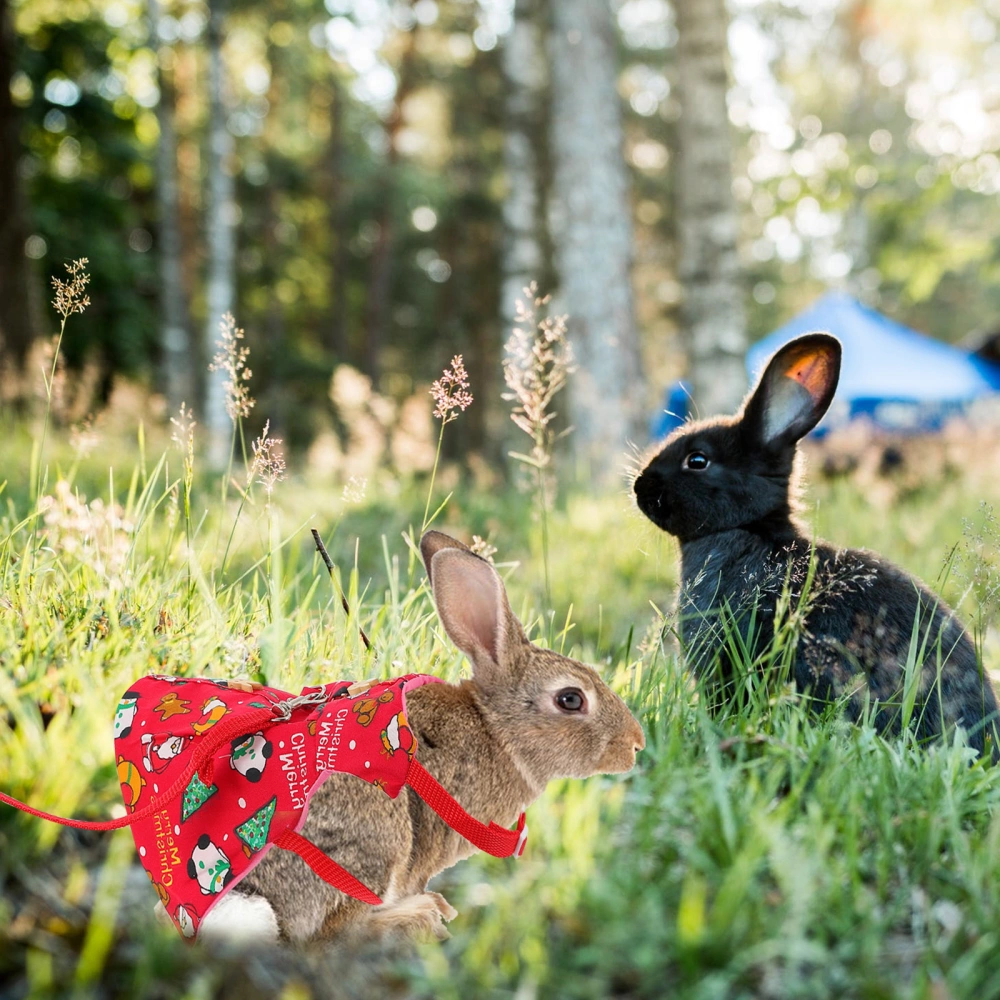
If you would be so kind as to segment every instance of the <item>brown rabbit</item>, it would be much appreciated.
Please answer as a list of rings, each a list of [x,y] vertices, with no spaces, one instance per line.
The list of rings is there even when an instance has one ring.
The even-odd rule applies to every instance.
[[[451,640],[472,660],[473,677],[456,685],[426,684],[408,695],[408,720],[417,740],[417,759],[477,819],[509,826],[553,778],[628,772],[645,742],[642,729],[620,698],[588,666],[530,643],[510,607],[500,578],[492,565],[449,536],[431,530],[420,544],[440,619]],[[307,941],[328,939],[360,928],[366,935],[391,933],[448,935],[443,924],[457,913],[439,893],[426,891],[429,879],[475,852],[474,846],[443,823],[408,786],[396,800],[349,775],[332,774],[315,795],[302,833],[379,895],[385,902],[376,908],[348,897],[314,876],[297,856],[274,850],[210,911],[200,929],[207,938]]]

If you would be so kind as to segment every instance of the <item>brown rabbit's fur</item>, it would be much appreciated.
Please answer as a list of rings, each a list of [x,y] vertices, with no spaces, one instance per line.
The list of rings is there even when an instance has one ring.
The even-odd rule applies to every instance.
[[[417,741],[417,759],[476,819],[509,827],[552,778],[628,771],[645,742],[641,728],[623,703],[588,666],[530,644],[510,609],[496,570],[458,542],[438,532],[428,532],[420,544],[441,618],[450,637],[473,661],[473,679],[452,685],[438,683],[421,686],[408,696],[408,719]],[[448,935],[442,924],[456,913],[441,895],[426,890],[431,877],[474,853],[475,847],[444,824],[407,786],[394,801],[378,789],[347,775],[332,774],[314,795],[303,834],[383,898],[383,905],[375,908],[345,896],[314,876],[299,857],[274,849],[216,908],[233,898],[215,936],[245,936],[238,907],[257,895],[269,903],[277,927],[260,934],[293,941],[328,940],[357,930],[367,936],[390,933]],[[589,712],[563,713],[554,702],[554,691],[576,687],[586,695]],[[202,927],[211,937],[211,911]]]

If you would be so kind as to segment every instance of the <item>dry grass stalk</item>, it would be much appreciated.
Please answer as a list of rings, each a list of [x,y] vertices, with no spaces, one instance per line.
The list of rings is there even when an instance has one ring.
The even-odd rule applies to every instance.
[[[269,437],[269,419],[265,424],[261,436],[252,444],[253,458],[248,479],[256,482],[264,487],[269,502],[276,484],[286,478],[286,463],[280,449],[283,440]]]
[[[515,425],[532,439],[532,447],[529,453],[509,452],[510,457],[535,471],[533,485],[536,501],[536,512],[540,522],[546,603],[552,604],[549,572],[547,511],[551,503],[555,482],[552,469],[554,443],[572,429],[557,433],[552,425],[558,413],[550,408],[555,397],[567,384],[569,375],[575,370],[572,348],[567,338],[567,316],[542,315],[551,298],[538,296],[537,283],[533,282],[523,290],[524,297],[517,301],[513,333],[505,346],[504,377],[509,391],[502,396],[513,403],[511,418]]]
[[[425,531],[436,515],[430,515],[430,505],[439,463],[445,425],[457,418],[474,400],[469,388],[469,381],[462,355],[455,355],[452,360],[451,367],[444,369],[440,378],[431,385],[430,393],[436,403],[433,414],[441,423],[421,530]]]
[[[516,302],[516,324],[505,348],[504,377],[509,391],[503,394],[503,398],[514,403],[511,414],[512,422],[532,439],[532,448],[529,454],[511,453],[514,458],[540,470],[548,469],[552,462],[552,451],[555,441],[570,430],[557,434],[551,426],[558,413],[549,409],[555,397],[567,384],[569,375],[575,370],[572,348],[567,338],[567,316],[541,316],[540,312],[550,301],[550,296],[538,297],[537,284],[533,282],[523,290],[524,297]]]
[[[64,279],[53,276],[51,280],[54,291],[54,296],[51,303],[56,312],[62,317],[63,323],[74,313],[83,313],[90,304],[90,300],[85,291],[90,281],[90,276],[86,269],[89,262],[88,258],[80,258],[64,265],[69,277]]]
[[[242,344],[245,334],[243,329],[237,327],[234,316],[227,312],[222,318],[219,325],[220,333],[219,339],[216,343],[218,349],[209,367],[210,371],[220,371],[225,373],[224,389],[226,394],[226,408],[228,416],[233,423],[248,416],[255,403],[249,392],[249,381],[253,374],[247,363],[249,356],[249,348]]]
[[[459,412],[464,412],[473,401],[473,397],[469,390],[469,382],[462,355],[457,355],[452,358],[451,368],[446,368],[439,379],[432,383],[430,392],[436,404],[433,413],[434,417],[442,420],[443,424],[447,424],[458,417]]]

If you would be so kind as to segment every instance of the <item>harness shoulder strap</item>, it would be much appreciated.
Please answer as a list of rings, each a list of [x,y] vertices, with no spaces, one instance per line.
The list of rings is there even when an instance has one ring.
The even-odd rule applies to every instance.
[[[274,842],[277,847],[296,854],[303,860],[318,877],[345,894],[370,905],[381,905],[382,899],[346,870],[318,848],[310,841],[289,828],[284,830]]]
[[[528,833],[525,814],[521,812],[515,829],[511,830],[494,823],[484,824],[465,811],[454,798],[417,760],[413,759],[410,764],[406,782],[425,803],[450,827],[481,850],[496,857],[519,857],[523,851]]]

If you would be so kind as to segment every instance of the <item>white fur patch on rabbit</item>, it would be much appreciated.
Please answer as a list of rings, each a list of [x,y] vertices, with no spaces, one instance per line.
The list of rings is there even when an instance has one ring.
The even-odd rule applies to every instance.
[[[209,912],[200,926],[200,937],[207,942],[228,944],[273,943],[278,941],[279,933],[276,915],[270,903],[261,896],[254,896],[230,890]]]

